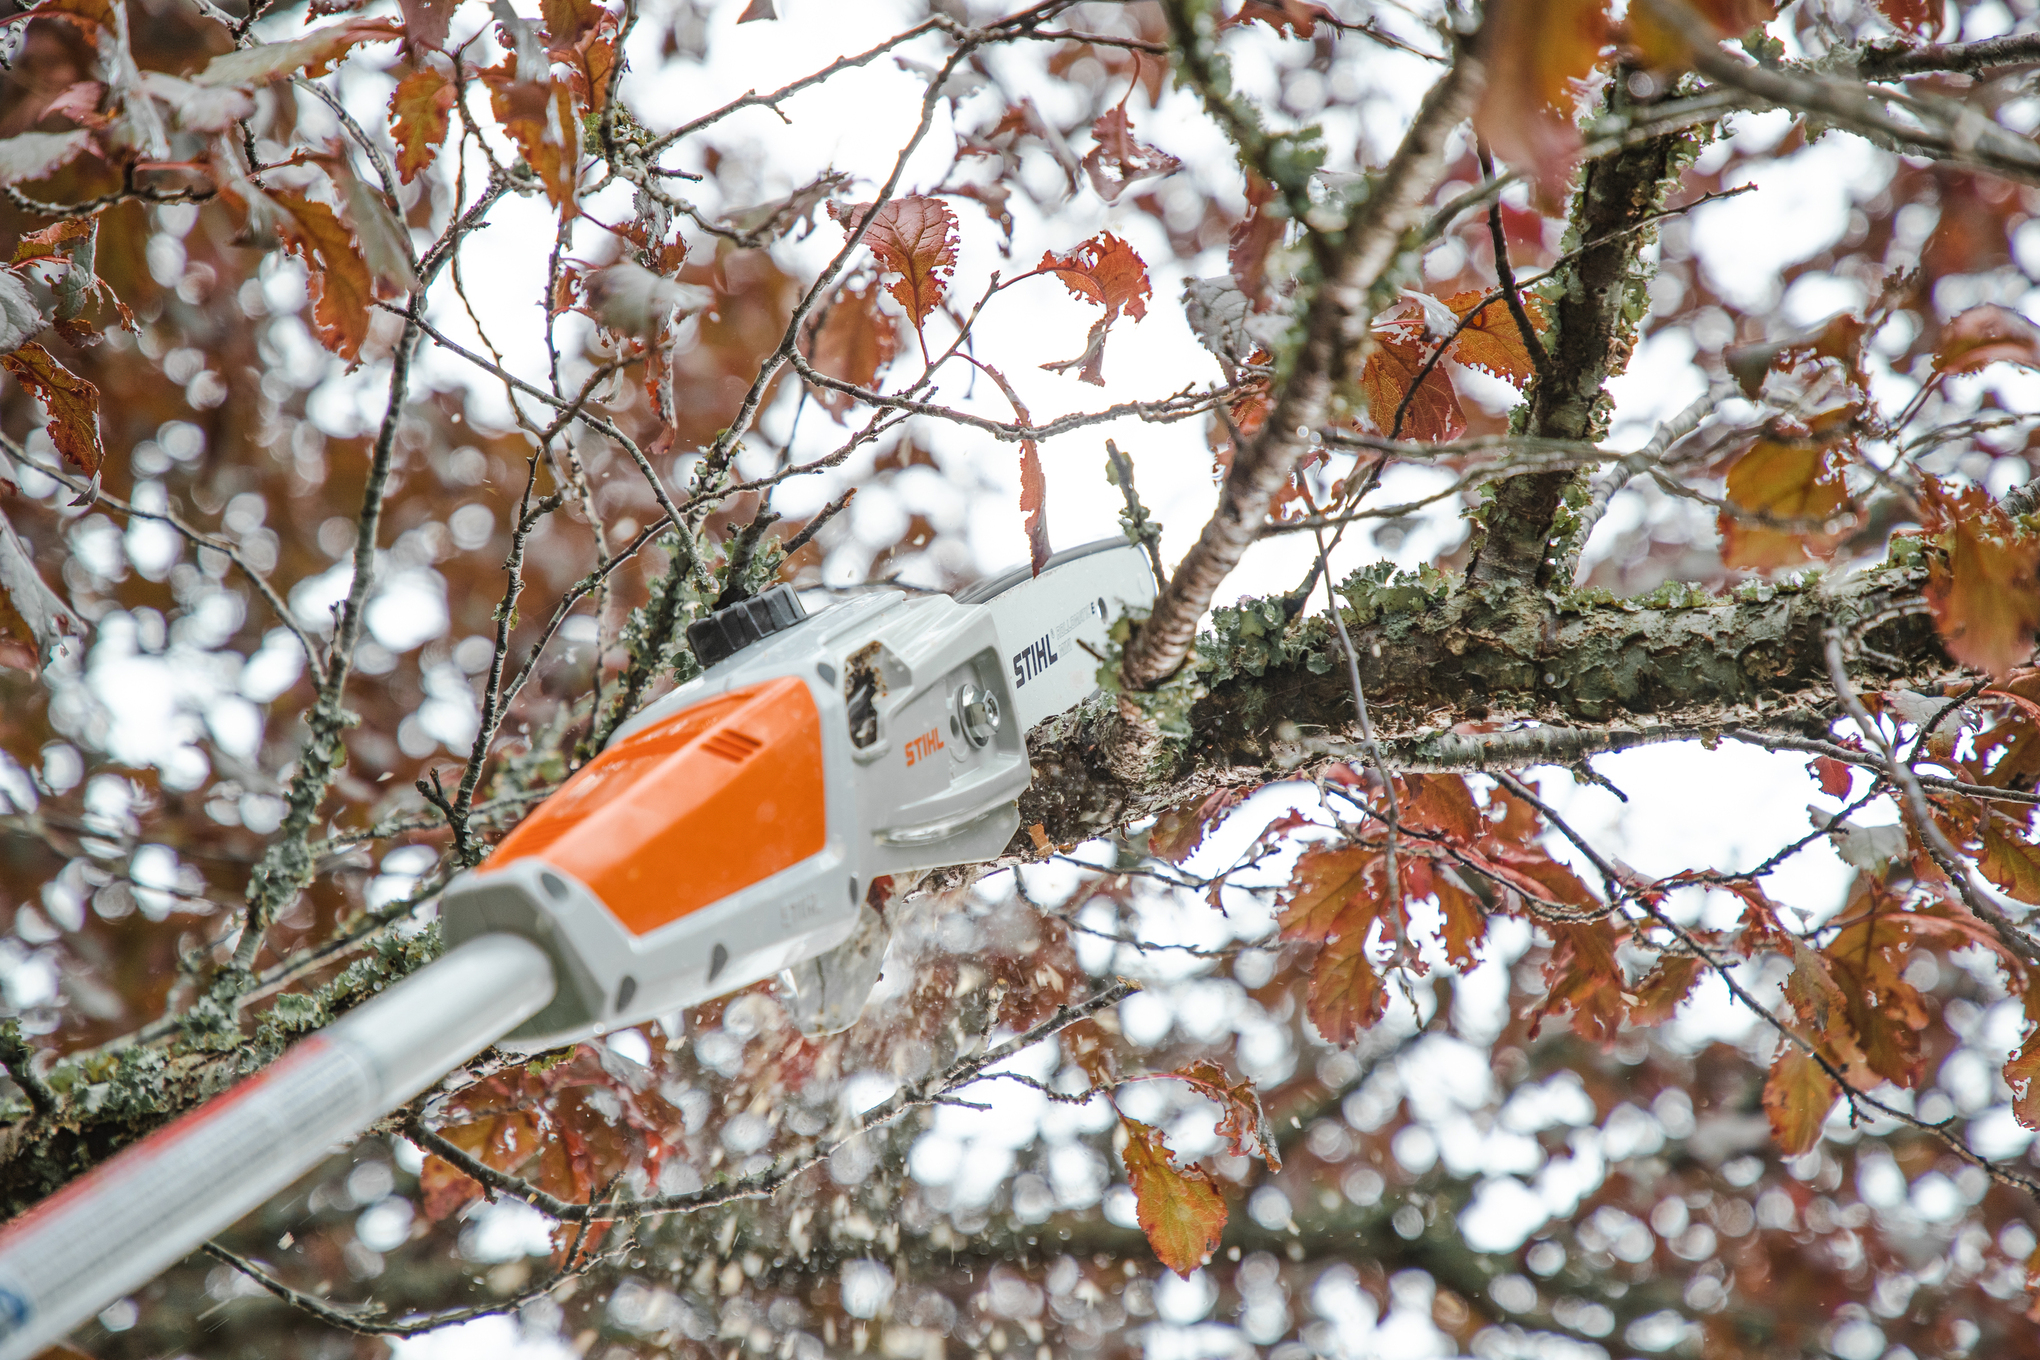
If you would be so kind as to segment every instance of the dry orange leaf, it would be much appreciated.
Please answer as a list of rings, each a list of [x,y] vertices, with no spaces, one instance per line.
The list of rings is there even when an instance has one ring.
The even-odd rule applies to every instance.
[[[315,331],[327,347],[345,360],[355,361],[368,330],[373,300],[373,279],[359,243],[329,206],[294,193],[273,193],[270,198],[294,220],[283,229],[287,247],[305,261],[308,270]]]
[[[1556,188],[1569,173],[1580,143],[1573,110],[1576,83],[1585,80],[1598,64],[1611,36],[1606,0],[1497,0],[1487,8],[1483,35],[1489,70],[1487,86],[1475,115],[1475,128],[1499,158],[1519,169],[1534,172],[1547,190]]]
[[[1159,1261],[1184,1278],[1208,1261],[1217,1248],[1229,1213],[1209,1173],[1194,1164],[1178,1168],[1158,1129],[1122,1116],[1120,1122],[1128,1138],[1121,1153],[1136,1202],[1136,1217]]]
[[[399,80],[390,99],[391,133],[397,147],[395,166],[403,182],[408,183],[432,163],[447,134],[455,90],[450,80],[438,70],[426,66]]]
[[[1115,202],[1135,182],[1172,173],[1181,166],[1180,159],[1136,139],[1123,103],[1098,118],[1091,129],[1096,144],[1081,162],[1095,190],[1108,202]]]
[[[1763,1102],[1780,1150],[1787,1156],[1801,1156],[1818,1146],[1825,1121],[1840,1096],[1839,1088],[1809,1053],[1791,1044],[1778,1057],[1765,1084]]]
[[[1784,521],[1822,522],[1838,513],[1848,501],[1842,477],[1825,445],[1808,441],[1787,441],[1760,438],[1732,467],[1727,477],[1727,499],[1740,509]],[[1724,564],[1734,569],[1765,570],[1804,564],[1829,546],[1817,528],[1793,529],[1748,522],[1725,510],[1718,518]]]
[[[1932,561],[1925,595],[1947,650],[1955,660],[2003,679],[2031,658],[2040,624],[2040,536],[2022,530],[1982,488],[1970,487],[1956,492],[1929,476],[1920,495],[1929,529],[1939,534],[1946,561]]]
[[[1994,362],[2003,361],[2030,368],[2040,368],[2040,328],[2015,311],[1995,304],[1983,304],[1960,313],[1942,329],[1940,347],[1934,358],[1934,367],[1939,372],[1959,374],[1976,371]]]
[[[1374,346],[1361,372],[1360,386],[1367,400],[1369,416],[1380,433],[1395,438],[1427,442],[1455,440],[1466,428],[1465,415],[1443,365],[1434,365],[1418,387],[1415,382],[1432,349],[1421,339],[1408,339],[1387,331],[1377,333]],[[1415,385],[1415,396],[1408,397]]]
[[[825,319],[812,335],[810,360],[820,372],[868,390],[896,355],[899,340],[895,319],[878,308],[879,289],[875,283],[854,289],[844,288],[828,309]],[[849,395],[826,388],[816,388],[816,397],[840,422],[855,401]]]
[[[99,426],[99,391],[91,382],[69,371],[41,346],[29,341],[0,358],[0,364],[41,401],[47,413],[46,431],[64,459],[90,476],[97,477],[105,460]]]
[[[1474,316],[1459,333],[1448,356],[1459,363],[1481,369],[1522,389],[1536,373],[1529,347],[1505,299],[1475,290],[1444,297],[1441,302],[1458,317]],[[1524,295],[1520,301],[1534,330],[1544,331],[1549,325],[1544,308],[1535,297]]]

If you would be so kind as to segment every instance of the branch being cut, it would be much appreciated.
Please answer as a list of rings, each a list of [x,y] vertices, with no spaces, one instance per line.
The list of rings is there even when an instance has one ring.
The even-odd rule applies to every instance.
[[[1307,431],[1324,422],[1335,385],[1365,359],[1377,299],[1372,295],[1400,256],[1403,234],[1419,220],[1421,205],[1441,173],[1447,138],[1470,113],[1486,75],[1480,57],[1468,48],[1426,96],[1403,142],[1329,252],[1325,274],[1305,321],[1305,339],[1259,435],[1238,450],[1221,491],[1220,504],[1126,651],[1121,670],[1128,689],[1148,690],[1174,673],[1187,656],[1198,622],[1219,586],[1258,536],[1269,505],[1310,443]]]

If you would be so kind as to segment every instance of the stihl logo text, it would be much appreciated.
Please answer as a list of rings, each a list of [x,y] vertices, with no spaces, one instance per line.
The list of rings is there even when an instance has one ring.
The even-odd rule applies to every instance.
[[[932,729],[925,734],[917,737],[906,743],[905,750],[906,764],[911,767],[930,758],[934,753],[945,749],[938,730]]]
[[[1038,640],[1012,657],[1011,664],[1017,687],[1022,687],[1061,659],[1054,649],[1052,634],[1045,634]]]

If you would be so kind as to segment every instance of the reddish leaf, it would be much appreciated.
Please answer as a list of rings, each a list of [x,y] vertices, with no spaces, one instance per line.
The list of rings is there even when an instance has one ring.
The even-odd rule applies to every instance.
[[[955,260],[957,222],[953,212],[937,199],[916,194],[890,200],[878,208],[862,238],[886,272],[899,276],[889,287],[890,294],[904,307],[919,336],[926,319],[942,301]],[[832,202],[828,209],[837,222],[852,231],[870,209],[868,204],[848,205]],[[921,336],[922,350],[926,357],[926,341]]]
[[[2004,1077],[2014,1096],[2012,1108],[2018,1122],[2029,1129],[2040,1130],[2040,1030],[2027,1035],[2022,1048],[2012,1054],[2003,1069]]]
[[[1685,67],[1691,61],[1687,41],[1659,19],[1647,3],[1630,5],[1626,20],[1627,35],[1646,65],[1661,69]],[[1723,38],[1735,38],[1776,17],[1776,5],[1769,0],[1690,0],[1692,7]]]
[[[1202,842],[1206,835],[1243,796],[1238,789],[1223,789],[1164,812],[1157,819],[1148,836],[1149,853],[1172,864],[1183,864]]]
[[[751,0],[736,22],[740,24],[761,21],[776,20],[778,17],[772,0]]]
[[[1942,26],[1944,15],[1943,6],[1936,0],[1875,0],[1877,9],[1890,24],[1901,32],[1916,37],[1929,37]]]
[[[878,308],[879,289],[875,283],[855,289],[845,288],[832,303],[823,322],[812,334],[810,360],[820,372],[868,390],[896,355],[899,337],[894,319]],[[855,401],[847,394],[824,388],[817,391],[818,400],[840,421]]]
[[[1432,890],[1437,898],[1443,919],[1443,941],[1448,959],[1460,968],[1470,968],[1479,961],[1479,946],[1485,941],[1487,930],[1487,913],[1480,899],[1439,870],[1432,871]]]
[[[1487,9],[1482,42],[1488,57],[1488,82],[1474,119],[1476,131],[1487,140],[1497,157],[1519,169],[1534,172],[1547,190],[1556,188],[1569,172],[1580,143],[1573,110],[1576,83],[1586,79],[1598,63],[1610,36],[1605,0],[1498,0]]]
[[[1955,660],[2003,679],[2031,658],[2040,624],[2040,536],[2021,530],[1981,487],[1951,493],[1938,479],[1928,476],[1921,497],[1929,531],[1938,532],[1946,560],[1932,559],[1925,594],[1947,650]]]
[[[1090,330],[1085,351],[1069,360],[1041,365],[1046,370],[1060,372],[1081,366],[1080,379],[1102,387],[1102,349],[1108,328],[1123,313],[1137,320],[1144,317],[1151,290],[1145,262],[1126,242],[1106,232],[1062,255],[1045,252],[1036,272],[1053,272],[1077,298],[1102,305],[1106,311]]]
[[[1281,1161],[1272,1128],[1255,1085],[1249,1078],[1230,1083],[1223,1067],[1212,1059],[1200,1059],[1172,1074],[1197,1087],[1203,1094],[1221,1105],[1223,1112],[1215,1130],[1237,1156],[1260,1155],[1272,1170],[1280,1171]]]
[[[1443,365],[1434,365],[1408,404],[1398,432],[1396,417],[1432,350],[1430,344],[1386,331],[1376,334],[1376,343],[1362,370],[1360,385],[1367,399],[1369,416],[1380,433],[1413,441],[1440,442],[1456,439],[1466,428],[1465,416]]]
[[[1358,937],[1363,943],[1374,921],[1379,918],[1386,889],[1385,868],[1380,851],[1368,846],[1356,845],[1312,846],[1299,857],[1280,918],[1282,939],[1323,944],[1342,937]]]
[[[22,132],[0,141],[0,183],[12,184],[36,180],[52,173],[90,149],[92,144],[92,133],[84,128],[61,132]]]
[[[1083,157],[1082,164],[1096,192],[1108,202],[1116,202],[1125,191],[1138,181],[1172,173],[1181,167],[1181,160],[1135,138],[1123,103],[1098,118],[1091,129],[1096,145]]]
[[[1247,212],[1229,235],[1228,265],[1232,277],[1255,311],[1267,311],[1277,301],[1270,293],[1266,267],[1267,257],[1283,240],[1288,223],[1281,203],[1272,185],[1250,169],[1246,179]]]
[[[1024,438],[1021,442],[1021,473],[1020,506],[1029,543],[1031,568],[1037,576],[1052,554],[1045,512],[1046,484],[1036,441]],[[980,362],[976,365],[999,386],[1022,424],[1031,426],[1031,415],[1004,375],[990,364]]]
[[[1498,297],[1482,305],[1488,294],[1476,289],[1442,298],[1443,305],[1461,319],[1474,314],[1453,343],[1447,357],[1467,366],[1480,369],[1522,388],[1536,374],[1529,347],[1505,300]],[[1549,325],[1542,305],[1535,297],[1524,296],[1521,302],[1534,330],[1541,332]]]
[[[1976,861],[1979,870],[2005,892],[2023,902],[2040,905],[2040,848],[2020,834],[2018,823],[1994,811],[1985,813],[1980,831],[1981,851]]]
[[[1780,1151],[1789,1156],[1800,1156],[1818,1147],[1824,1123],[1840,1096],[1840,1089],[1810,1054],[1795,1045],[1788,1045],[1775,1061],[1764,1088],[1763,1102]]]
[[[34,565],[32,555],[4,515],[0,513],[0,664],[35,674],[65,644],[65,638],[81,636],[86,631],[70,607],[49,588]]]
[[[271,199],[295,221],[285,229],[286,246],[305,261],[308,271],[315,332],[329,349],[350,362],[356,360],[369,329],[374,287],[371,272],[358,242],[329,206],[296,194],[274,193]]]
[[[1004,235],[1005,241],[1001,248],[1003,254],[1010,253],[1014,221],[1008,206],[1012,191],[1011,186],[1003,181],[994,181],[988,184],[967,184],[946,188],[941,191],[944,195],[971,199],[978,204]]]
[[[1159,1261],[1185,1279],[1208,1260],[1218,1247],[1227,1217],[1225,1204],[1209,1174],[1195,1164],[1178,1168],[1158,1129],[1121,1116],[1120,1123],[1128,1138],[1121,1153],[1136,1202],[1136,1217]]]
[[[1578,1036],[1607,1046],[1615,1040],[1627,1008],[1623,998],[1623,972],[1614,952],[1619,939],[1615,929],[1607,920],[1572,924],[1546,924],[1544,928],[1555,941],[1545,972],[1549,991],[1533,1010],[1531,1031],[1533,1038],[1546,1017],[1566,1009],[1572,1012],[1571,1026]]]
[[[1786,441],[1761,437],[1728,471],[1726,499],[1740,509],[1776,520],[1810,522],[1806,528],[1773,527],[1746,521],[1725,510],[1717,517],[1725,566],[1763,571],[1812,561],[1809,545],[1820,551],[1831,550],[1831,540],[1818,526],[1841,511],[1848,499],[1844,482],[1827,446],[1811,440]]]
[[[320,28],[305,36],[294,40],[239,49],[213,58],[192,80],[206,87],[249,86],[301,74],[313,78],[324,75],[357,45],[395,40],[404,37],[404,27],[387,18],[357,18]]]
[[[1383,982],[1367,955],[1365,934],[1337,938],[1321,950],[1311,965],[1307,1009],[1310,1020],[1330,1043],[1342,1046],[1354,1042],[1361,1030],[1370,1027],[1386,1012],[1387,994]]]
[[[449,32],[451,20],[460,0],[398,0],[404,23],[406,45],[415,52],[420,48],[443,49]]]
[[[1823,793],[1836,798],[1846,798],[1854,788],[1850,765],[1832,758],[1823,756],[1812,759],[1809,769],[1816,777]]]
[[[1324,6],[1303,0],[1245,0],[1236,13],[1219,21],[1219,31],[1255,21],[1266,23],[1279,34],[1308,39],[1315,35],[1317,22],[1323,21],[1332,24],[1335,30],[1340,27],[1337,17]]]
[[[1702,960],[1691,954],[1664,957],[1639,984],[1630,1007],[1630,1023],[1640,1027],[1654,1027],[1670,1022],[1678,1008],[1698,984],[1704,974]]]
[[[392,120],[389,131],[397,147],[395,166],[402,181],[408,183],[432,163],[447,134],[456,91],[451,81],[437,69],[424,66],[398,81],[388,105]]]
[[[2040,329],[2017,312],[1996,304],[1984,304],[1960,313],[1942,328],[1939,349],[1934,358],[1934,367],[1939,372],[1959,374],[1976,371],[1994,362],[2005,361],[2029,368],[2040,368]]]
[[[554,207],[565,210],[572,201],[580,149],[580,125],[569,84],[560,80],[522,81],[517,78],[519,61],[513,53],[497,66],[479,73],[489,88],[493,115],[519,148],[527,165],[536,173]]]
[[[0,364],[43,404],[47,415],[46,431],[64,459],[91,477],[98,477],[104,461],[99,425],[99,391],[92,383],[69,371],[37,343],[29,342],[0,358]]]

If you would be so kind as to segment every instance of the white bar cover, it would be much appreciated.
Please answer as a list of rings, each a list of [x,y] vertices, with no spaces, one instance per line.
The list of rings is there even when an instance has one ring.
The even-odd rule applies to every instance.
[[[471,940],[291,1049],[268,1068],[129,1148],[0,1229],[0,1360],[27,1360],[284,1188],[327,1153],[549,1003],[555,987],[552,965],[539,947],[516,935],[490,934]]]

